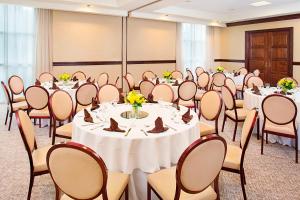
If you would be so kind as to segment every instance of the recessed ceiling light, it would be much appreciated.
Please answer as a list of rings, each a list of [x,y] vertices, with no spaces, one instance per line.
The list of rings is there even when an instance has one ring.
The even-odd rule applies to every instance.
[[[262,6],[268,5],[272,3],[271,2],[265,1],[260,1],[252,3],[249,5],[257,7]]]

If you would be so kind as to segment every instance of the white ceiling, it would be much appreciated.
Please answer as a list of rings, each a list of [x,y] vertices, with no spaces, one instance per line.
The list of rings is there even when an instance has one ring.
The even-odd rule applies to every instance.
[[[223,26],[225,23],[251,19],[289,14],[300,13],[300,0],[266,0],[272,3],[266,6],[258,7],[249,6],[251,3],[256,2],[261,0],[211,0],[207,1],[203,0],[0,0],[0,2],[7,3],[18,4],[35,7],[74,11],[96,13],[110,15],[138,17],[141,18],[165,20],[183,22],[200,23]],[[149,4],[149,5],[144,7],[142,6]],[[87,6],[89,3],[90,7]]]

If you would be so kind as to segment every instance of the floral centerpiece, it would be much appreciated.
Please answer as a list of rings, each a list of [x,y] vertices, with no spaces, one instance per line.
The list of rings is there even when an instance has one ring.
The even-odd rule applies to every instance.
[[[128,95],[127,95],[125,100],[126,102],[131,104],[132,106],[133,113],[136,119],[138,117],[138,113],[139,109],[143,106],[141,105],[146,102],[146,98],[141,94],[136,92],[136,91],[132,90],[134,91],[129,92]]]
[[[291,79],[284,78],[279,80],[277,85],[281,88],[282,92],[286,94],[289,90],[296,88],[297,85],[295,81]]]
[[[59,80],[66,82],[70,80],[71,79],[71,75],[67,73],[64,73],[59,75]]]
[[[217,72],[224,72],[224,67],[220,66],[219,65],[216,69]]]
[[[171,82],[170,81],[172,78],[172,72],[168,71],[165,71],[163,74],[164,79],[165,78],[167,82]]]

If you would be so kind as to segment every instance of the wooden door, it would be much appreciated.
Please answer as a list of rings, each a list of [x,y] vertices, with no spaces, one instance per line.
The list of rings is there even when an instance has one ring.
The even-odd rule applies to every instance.
[[[259,69],[261,73],[261,77],[265,83],[269,83],[272,85],[276,85],[279,79],[288,76],[292,76],[293,48],[293,28],[282,28],[280,29],[263,30],[255,31],[250,31],[246,32],[246,66],[249,71],[254,71],[255,69]]]

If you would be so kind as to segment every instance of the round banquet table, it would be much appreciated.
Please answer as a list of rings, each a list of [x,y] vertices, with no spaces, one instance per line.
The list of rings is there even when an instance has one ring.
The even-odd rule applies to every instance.
[[[187,111],[187,107],[181,107],[179,112],[173,107],[165,102],[160,102],[157,104],[145,104],[140,110],[149,113],[148,117],[141,119],[127,119],[120,117],[121,113],[131,110],[131,106],[127,104],[117,104],[111,103],[101,104],[99,109],[90,112],[94,120],[94,125],[84,121],[83,110],[74,116],[73,125],[72,141],[80,143],[85,145],[96,151],[102,157],[109,171],[117,171],[130,174],[129,193],[130,199],[146,199],[147,189],[147,174],[155,172],[163,168],[168,168],[176,164],[183,151],[193,142],[199,138],[200,131],[197,125],[198,121],[197,114],[191,110],[192,120],[187,124],[183,123],[181,116]],[[162,117],[165,127],[170,127],[167,131],[158,134],[146,133],[142,130],[148,131],[154,127],[154,122],[157,117]],[[110,118],[115,119],[118,123],[120,128],[127,131],[131,129],[128,135],[124,133],[106,131],[102,129],[110,127]]]
[[[261,95],[253,94],[254,93],[250,90],[252,89],[246,89],[244,93],[244,104],[245,108],[250,109],[257,108],[259,112],[260,122],[260,124],[263,124],[263,120],[262,103],[263,100],[267,95],[274,94],[274,92],[281,91],[275,87],[271,87],[269,88],[259,88]],[[294,140],[289,138],[282,137],[269,134],[268,139],[270,142],[275,143],[277,142],[281,144],[290,146],[294,146]],[[286,95],[290,98],[293,99],[297,107],[298,111],[300,110],[300,88],[296,88],[296,89],[290,91],[294,94],[290,95]],[[296,120],[296,124],[297,128],[300,127],[300,116],[298,112]],[[300,129],[297,129],[298,136],[300,133]],[[298,144],[300,141],[300,137],[298,137]],[[300,150],[300,146],[298,149]]]

